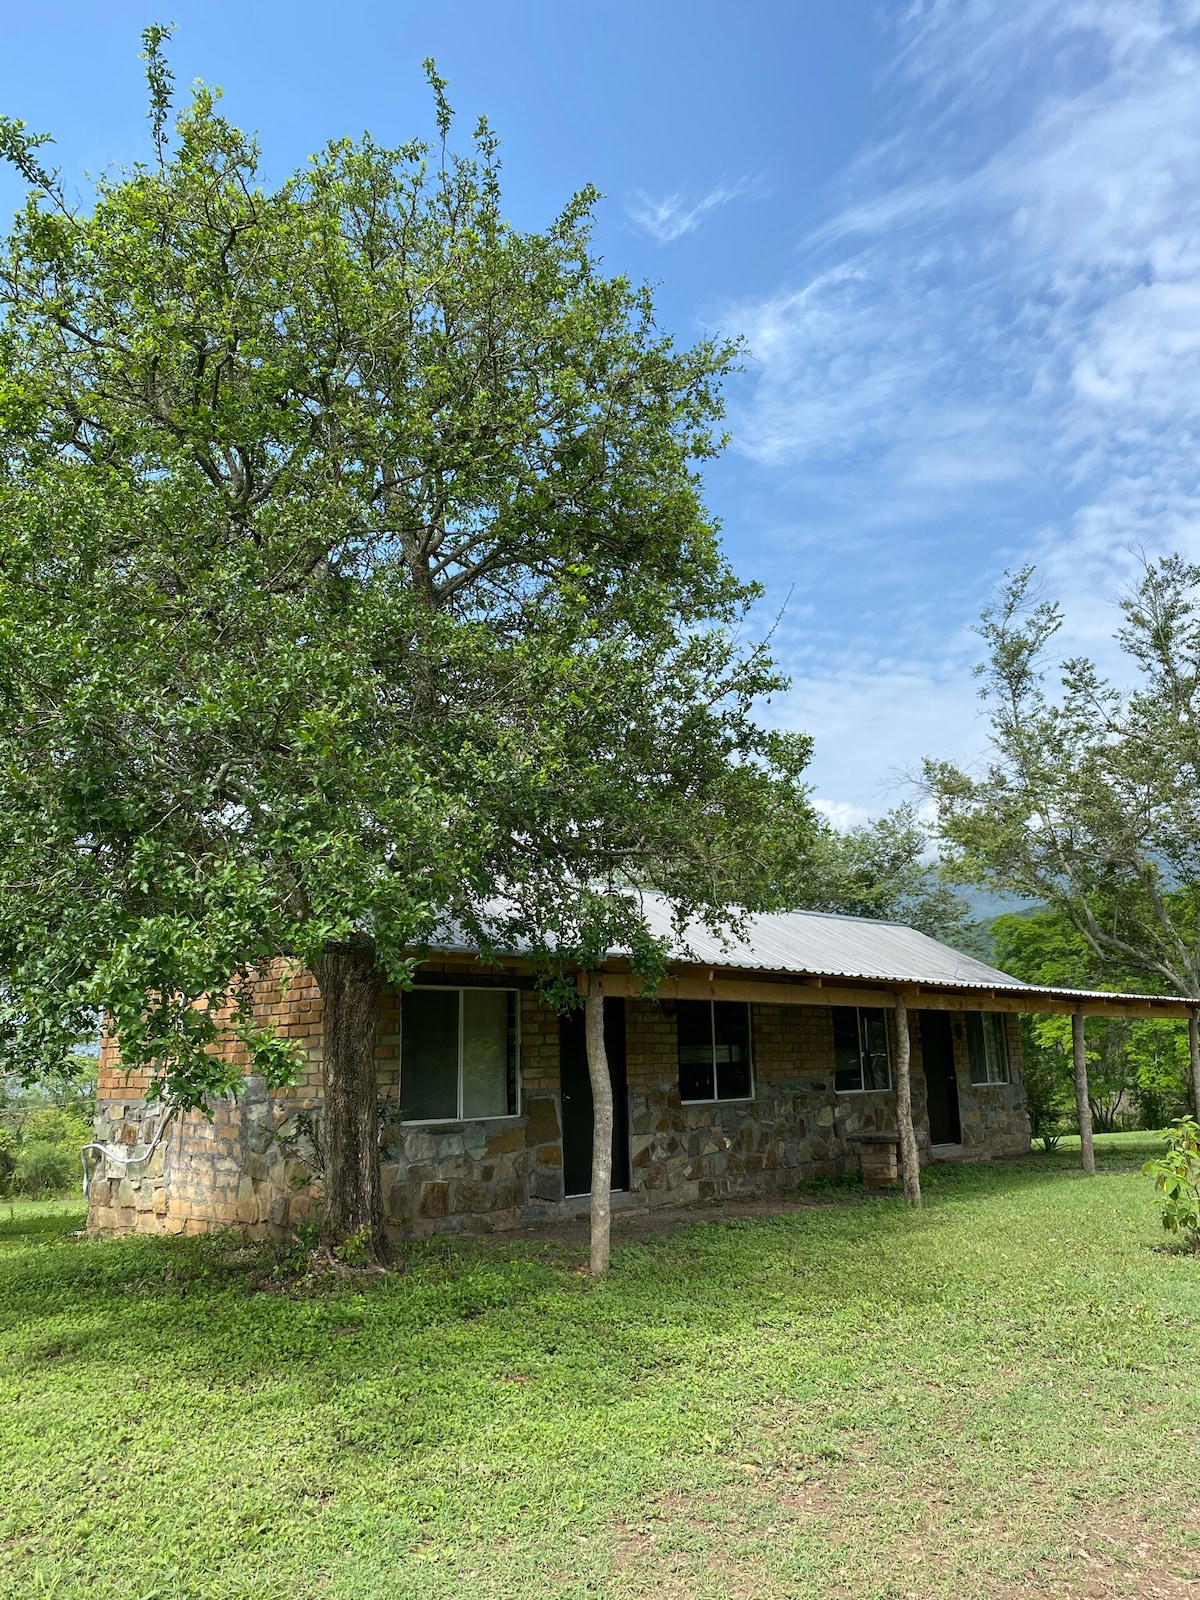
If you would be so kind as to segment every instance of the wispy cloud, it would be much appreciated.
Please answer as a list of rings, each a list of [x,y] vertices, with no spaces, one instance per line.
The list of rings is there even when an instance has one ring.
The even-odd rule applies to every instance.
[[[839,801],[827,801],[818,797],[814,802],[816,810],[839,832],[847,832],[854,828],[870,821],[872,813],[867,807],[849,802]]]
[[[942,727],[922,709],[930,702],[969,718],[968,698],[951,687],[974,647],[966,626],[1004,565],[1033,558],[1068,602],[1070,645],[1100,649],[1114,621],[1108,601],[1133,567],[1132,547],[1200,549],[1200,2],[1164,0],[918,0],[901,20],[890,86],[895,126],[844,175],[824,223],[802,240],[797,277],[766,299],[727,309],[723,322],[746,332],[757,365],[734,420],[737,448],[797,497],[796,541],[825,540],[831,570],[848,543],[870,541],[870,574],[854,580],[890,591],[893,625],[839,640],[851,664],[835,681],[818,671],[808,682],[837,703],[843,734],[871,744],[880,776],[901,757],[961,743],[967,729]],[[909,711],[887,690],[905,681],[916,698]],[[936,587],[942,624],[931,629],[926,597]]]
[[[761,181],[758,177],[746,177],[736,180],[723,180],[699,198],[692,198],[685,189],[657,199],[639,190],[625,208],[632,221],[647,232],[658,244],[667,244],[696,231],[713,210],[741,197],[759,196],[763,193]]]

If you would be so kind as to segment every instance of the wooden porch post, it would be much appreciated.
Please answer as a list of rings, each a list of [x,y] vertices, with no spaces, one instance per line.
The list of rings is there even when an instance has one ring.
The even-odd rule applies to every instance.
[[[1085,1015],[1083,1007],[1079,1006],[1072,1015],[1072,1037],[1075,1093],[1081,1141],[1081,1164],[1085,1173],[1095,1173],[1095,1162],[1085,1045]]]
[[[1189,1016],[1189,1045],[1194,1116],[1200,1121],[1200,1006],[1192,1005]]]
[[[898,989],[895,994],[897,1121],[901,1167],[906,1204],[919,1207],[921,1201],[919,1162],[912,1116],[911,1085],[911,1043],[906,994]]]
[[[590,1273],[599,1276],[606,1271],[610,1261],[612,1149],[613,1143],[614,1102],[604,1037],[604,999],[603,978],[599,972],[591,972],[588,977],[585,1001],[585,1030],[587,1058],[594,1110],[591,1190],[590,1203]]]

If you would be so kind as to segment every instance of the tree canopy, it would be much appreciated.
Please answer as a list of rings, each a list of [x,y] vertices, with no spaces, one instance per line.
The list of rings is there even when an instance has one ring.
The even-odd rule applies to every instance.
[[[1130,686],[1109,683],[1088,658],[1062,662],[1058,696],[1049,691],[1047,653],[1063,621],[1059,606],[1036,595],[1030,569],[1010,580],[997,606],[985,614],[982,631],[988,646],[982,690],[991,721],[991,756],[982,777],[974,777],[945,763],[927,762],[926,778],[938,805],[940,827],[959,875],[1045,904],[1062,914],[1110,981],[1200,997],[1200,785],[1200,569],[1172,556],[1148,567],[1136,589],[1121,601],[1123,624],[1117,635]]]
[[[1121,683],[1109,682],[1087,657],[1060,663],[1058,693],[1051,690],[1048,652],[1064,620],[1058,605],[1037,595],[1031,568],[1013,576],[981,625],[989,657],[980,669],[991,726],[991,755],[981,777],[938,762],[926,762],[926,780],[938,806],[939,824],[956,876],[1043,903],[1068,931],[1072,970],[1089,972],[1095,985],[1200,997],[1200,569],[1175,555],[1146,566],[1140,581],[1120,602],[1122,622],[1115,639],[1124,662]],[[1200,1104],[1200,1043],[1193,1019],[1191,1050],[1193,1093]]]
[[[814,842],[809,878],[803,887],[804,905],[810,909],[902,922],[968,953],[987,957],[987,933],[974,916],[969,902],[946,881],[941,863],[936,857],[931,829],[923,822],[915,806],[907,803],[879,818],[840,832],[826,825]]]
[[[434,142],[334,141],[278,186],[263,182],[257,144],[223,117],[216,92],[199,85],[174,124],[163,28],[145,34],[153,160],[100,178],[88,205],[74,206],[42,158],[46,139],[0,119],[0,150],[30,184],[0,264],[0,949],[5,1052],[30,1075],[106,1011],[127,1064],[152,1066],[158,1092],[185,1108],[239,1085],[242,1070],[216,1045],[237,1039],[272,1084],[294,1071],[290,1047],[259,1025],[250,1000],[253,972],[279,957],[313,966],[326,999],[326,1103],[357,1061],[357,1151],[370,1142],[371,983],[408,980],[421,949],[451,917],[478,926],[503,894],[547,952],[571,934],[581,957],[616,930],[642,952],[648,976],[660,955],[638,936],[638,892],[655,887],[687,913],[719,920],[732,900],[775,904],[793,893],[813,823],[801,777],[808,741],[760,729],[753,706],[781,681],[766,653],[737,642],[757,592],[734,577],[702,497],[699,466],[720,448],[721,386],[739,351],[718,339],[681,349],[657,324],[650,291],[604,273],[589,235],[595,192],[586,188],[540,233],[504,221],[497,141],[484,121],[459,153],[444,83],[427,63],[437,129]],[[364,1001],[349,1033],[334,1024],[356,962]]]
[[[1120,1117],[1136,1117],[1143,1126],[1158,1128],[1187,1109],[1190,1073],[1188,1028],[1178,1021],[1092,1017],[1086,1024],[1089,1101],[1093,1122],[1102,1131],[1112,1130]],[[991,927],[997,965],[1028,983],[1073,988],[1102,988],[1111,981],[1108,972],[1076,929],[1060,914],[1046,910],[1000,916]],[[1071,1023],[1066,1016],[1022,1016],[1023,1077],[1035,1136],[1055,1135],[1069,1115],[1072,1097]]]

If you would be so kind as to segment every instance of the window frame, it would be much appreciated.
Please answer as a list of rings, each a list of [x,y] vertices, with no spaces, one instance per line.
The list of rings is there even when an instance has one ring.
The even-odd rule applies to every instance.
[[[403,1024],[404,995],[418,991],[440,993],[454,992],[458,995],[456,1094],[457,1113],[452,1116],[428,1118],[401,1118],[400,1125],[404,1127],[430,1127],[485,1122],[510,1121],[522,1115],[521,1032],[521,989],[510,985],[424,983],[412,985],[410,989],[401,992],[401,1018],[397,1058],[398,1070],[397,1101],[403,1112],[404,1074]],[[467,992],[503,993],[513,997],[513,1026],[514,1110],[487,1116],[466,1116],[462,1115],[463,1097],[463,995]]]
[[[966,1013],[969,1079],[970,1085],[975,1088],[1007,1087],[1012,1081],[1012,1073],[1006,1013],[980,1010]],[[991,1017],[997,1019],[998,1026],[993,1030],[999,1034],[1001,1051],[1000,1076],[993,1076],[988,1047],[988,1028],[985,1019]],[[972,1038],[972,1019],[978,1019],[978,1039],[982,1049],[982,1059],[978,1054]],[[977,1076],[977,1064],[981,1064],[985,1076]]]
[[[831,1007],[831,1027],[833,1023],[832,1013],[839,1010],[855,1012],[856,1032],[858,1042],[860,1083],[856,1088],[839,1087],[837,1082],[838,1070],[835,1054],[833,1078],[835,1094],[875,1094],[894,1093],[895,1085],[891,1049],[891,1030],[888,1023],[887,1008],[855,1005]],[[880,1013],[883,1020],[883,1032],[888,1083],[883,1087],[867,1086],[863,1080],[864,1047],[862,1014],[867,1011]]]
[[[712,1079],[714,1095],[703,1098],[685,1098],[680,1093],[680,1104],[686,1106],[708,1105],[712,1106],[746,1104],[756,1100],[756,1077],[752,1002],[722,1001],[722,1004],[744,1005],[746,1010],[749,1078],[749,1094],[740,1096],[732,1096],[723,1098],[719,1095],[718,1064],[716,1057],[716,1036],[715,999],[710,998],[706,1001],[677,1001],[676,1006],[684,1004],[708,1005],[710,1018],[710,1037],[712,1052]],[[680,1074],[680,1063],[678,1057],[678,1012],[676,1012],[676,1084],[678,1088]]]

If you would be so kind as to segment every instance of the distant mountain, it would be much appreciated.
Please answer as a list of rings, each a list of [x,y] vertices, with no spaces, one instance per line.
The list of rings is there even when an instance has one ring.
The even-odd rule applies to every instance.
[[[1000,915],[1007,914],[1031,915],[1042,909],[1042,903],[1016,896],[1004,895],[984,889],[962,887],[955,884],[954,892],[968,904],[975,919],[988,924]]]

